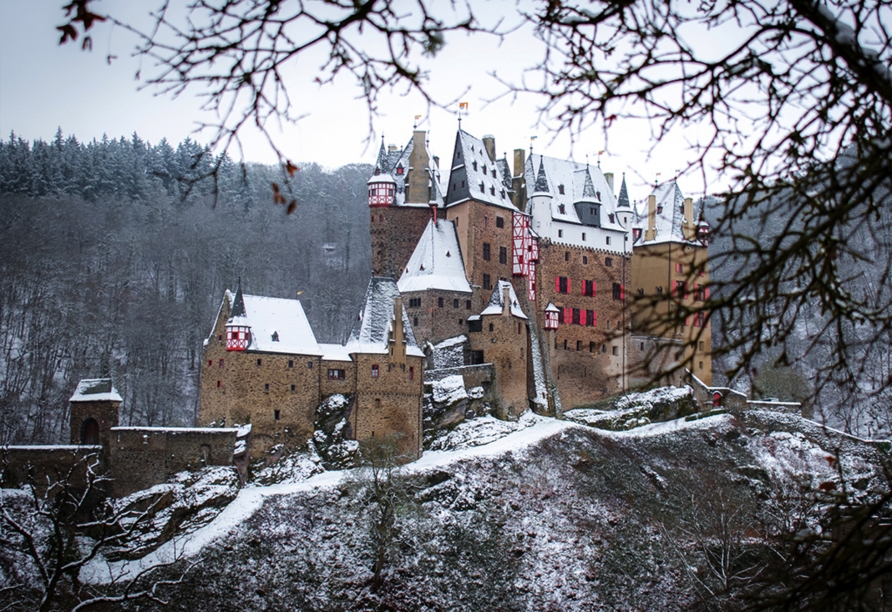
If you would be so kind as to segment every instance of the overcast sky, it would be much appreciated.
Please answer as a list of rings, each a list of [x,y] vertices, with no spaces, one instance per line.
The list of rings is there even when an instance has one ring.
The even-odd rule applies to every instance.
[[[5,141],[12,130],[24,139],[52,139],[58,127],[85,142],[94,138],[128,136],[135,132],[153,144],[164,137],[175,143],[189,136],[206,143],[211,135],[194,133],[197,123],[214,119],[201,111],[199,101],[189,93],[175,100],[152,89],[139,89],[136,71],[152,69],[131,56],[135,41],[125,31],[104,25],[95,28],[93,52],[82,52],[77,44],[58,46],[59,34],[55,27],[63,22],[62,0],[0,0],[0,134]],[[537,98],[502,99],[487,105],[486,100],[496,98],[505,89],[490,73],[515,82],[539,56],[539,45],[528,31],[519,31],[502,42],[481,36],[452,35],[431,65],[431,90],[440,101],[460,100],[469,102],[469,111],[461,126],[474,135],[494,134],[499,154],[518,148],[529,148],[531,136],[536,135],[535,152],[550,155],[597,163],[598,151],[605,149],[603,134],[596,128],[577,135],[573,146],[568,133],[554,133],[538,123]],[[411,135],[415,114],[425,115],[418,128],[429,130],[431,149],[444,160],[451,157],[457,123],[457,104],[449,109],[428,109],[418,96],[394,92],[385,93],[370,134],[366,107],[354,83],[345,77],[330,87],[314,84],[318,62],[308,61],[294,74],[301,95],[297,106],[307,115],[296,125],[272,130],[287,157],[299,162],[316,162],[331,169],[348,163],[373,162],[382,133],[387,144],[405,145]],[[611,129],[606,154],[601,157],[602,168],[620,175],[627,171],[632,199],[645,198],[654,179],[666,180],[675,174],[686,154],[684,134],[662,144],[649,161],[647,154],[652,144],[648,125],[616,122]],[[103,0],[94,9],[131,22],[139,20],[154,3]],[[273,163],[276,158],[257,133],[243,133],[246,160]],[[702,182],[694,177],[680,182],[682,190],[695,197],[703,192]],[[516,18],[512,2],[484,4],[491,18],[496,10],[512,8],[506,18]],[[109,65],[107,56],[118,56]]]

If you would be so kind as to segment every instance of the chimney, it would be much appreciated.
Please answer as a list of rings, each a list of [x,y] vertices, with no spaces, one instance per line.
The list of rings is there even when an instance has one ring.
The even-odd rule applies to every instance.
[[[696,229],[693,223],[693,207],[692,198],[685,198],[683,203],[684,209],[684,221],[685,225],[683,235],[686,240],[694,240],[696,237]]]
[[[610,191],[610,195],[615,195],[614,184],[614,174],[611,172],[604,174],[607,183]]]
[[[514,177],[518,177],[523,175],[524,171],[525,161],[525,150],[521,148],[522,149],[514,149],[514,162],[513,173]]]
[[[648,197],[647,224],[647,228],[645,234],[645,241],[651,241],[655,239],[655,226],[656,204],[656,196],[652,194]]]
[[[502,287],[502,296],[503,306],[502,315],[510,315],[511,311],[510,285],[506,282]]]
[[[394,315],[390,341],[390,356],[395,362],[405,363],[406,349],[405,331],[403,325],[403,321],[402,314],[403,310],[401,297],[397,296],[394,299],[393,311]]]
[[[494,162],[496,157],[495,148],[495,140],[494,136],[490,135],[485,135],[482,140],[485,147],[490,160]]]

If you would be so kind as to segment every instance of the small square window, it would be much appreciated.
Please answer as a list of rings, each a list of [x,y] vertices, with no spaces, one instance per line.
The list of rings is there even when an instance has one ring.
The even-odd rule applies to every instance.
[[[377,364],[373,364],[371,370],[371,375],[373,379],[377,379],[379,376],[379,365]]]
[[[443,306],[444,308],[444,298],[440,297],[439,299],[438,297],[438,307],[442,308]]]
[[[491,278],[489,274],[483,274],[483,288],[486,289],[492,289]]]
[[[613,262],[612,259],[613,258],[608,257],[606,258],[605,259],[605,267],[612,267]]]
[[[504,218],[496,216],[496,227],[499,228],[503,228],[504,226]]]
[[[296,386],[295,384],[291,384],[290,386],[290,390],[292,393],[296,391]]]
[[[492,323],[491,322],[488,326],[488,330],[489,332],[493,332],[494,330],[494,324]]]
[[[288,368],[293,368],[294,364],[294,361],[292,360],[288,360]]]
[[[312,361],[308,361],[307,364],[307,369],[313,369],[313,363]]]
[[[213,361],[212,360],[208,360],[208,367],[211,367],[213,365]]]
[[[459,301],[456,297],[456,299],[453,299],[453,308],[459,308]]]
[[[260,358],[259,357],[256,361],[256,365],[258,366],[262,366],[262,359]]]
[[[278,421],[279,419],[280,421],[280,410],[276,409],[275,411],[274,409],[274,420]]]
[[[222,368],[224,367],[224,359],[220,359],[219,362],[219,367]]]
[[[466,300],[465,305],[466,310],[471,310],[471,300]]]
[[[264,391],[267,392],[269,391],[269,383],[265,383],[264,386]]]

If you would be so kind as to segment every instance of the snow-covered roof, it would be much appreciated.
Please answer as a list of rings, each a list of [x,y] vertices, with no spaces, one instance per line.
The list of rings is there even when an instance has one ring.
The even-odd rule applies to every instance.
[[[504,303],[503,298],[503,293],[505,289],[509,289],[510,309],[511,315],[523,319],[529,318],[523,312],[520,306],[514,289],[509,281],[499,280],[491,295],[488,305],[481,313],[481,315],[502,315]]]
[[[114,387],[111,378],[102,378],[98,379],[81,379],[76,389],[69,402],[81,402],[112,401],[123,402],[122,398]]]
[[[382,277],[371,277],[361,310],[345,347],[348,353],[384,353],[388,352],[390,334],[393,329],[394,318],[394,299],[402,297],[394,279]],[[406,354],[412,356],[424,356],[415,339],[408,315],[402,307],[402,324],[406,345]]]
[[[633,227],[642,230],[641,236],[635,241],[635,245],[671,242],[691,242],[684,237],[684,202],[685,198],[676,181],[672,180],[656,186],[653,193],[656,200],[655,226],[656,232],[654,240],[645,242],[645,231],[648,227],[648,203],[646,199],[641,208],[636,209],[636,222]],[[698,227],[701,221],[701,202],[693,202],[692,218]]]
[[[382,140],[375,166],[375,174],[369,179],[369,183],[385,180],[395,183],[394,206],[425,207],[434,204],[439,207],[444,206],[442,179],[439,169],[425,141],[425,150],[428,160],[428,166],[424,168],[415,168],[410,166],[410,157],[414,149],[415,134],[403,149],[386,149]],[[426,172],[429,180],[430,192],[429,202],[406,202],[406,181],[410,168],[414,171]],[[411,199],[418,199],[416,193]]]
[[[482,141],[460,129],[457,134],[450,177],[446,187],[447,191],[446,200],[447,206],[463,202],[472,199],[512,210],[516,210],[511,200],[511,179],[509,167],[506,160],[491,160]]]
[[[559,312],[559,310],[550,300],[549,302],[545,309],[545,312]]]
[[[234,296],[232,304],[232,317],[227,321],[228,325],[245,325],[251,327],[250,343],[247,349],[251,351],[321,356],[322,351],[318,344],[299,300],[268,297],[242,294],[240,288]],[[239,316],[240,311],[245,313]]]
[[[399,292],[404,293],[434,289],[466,293],[471,294],[471,288],[466,278],[464,266],[454,224],[448,221],[431,219],[428,224],[417,245],[398,284]]]
[[[319,345],[323,352],[322,359],[326,361],[338,361],[351,362],[352,358],[344,345],[338,344],[327,344],[321,343]]]
[[[578,202],[587,202],[601,204],[600,228],[625,231],[615,218],[611,223],[609,215],[616,213],[617,202],[604,174],[600,167],[531,153],[525,164],[525,183],[531,185],[530,196],[541,195],[551,196],[550,203],[551,220],[582,224],[574,205]]]

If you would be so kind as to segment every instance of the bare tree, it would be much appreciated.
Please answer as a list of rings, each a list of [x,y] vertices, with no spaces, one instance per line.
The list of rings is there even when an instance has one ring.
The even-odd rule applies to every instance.
[[[0,489],[0,573],[3,579],[0,596],[7,605],[4,609],[49,611],[58,609],[83,610],[96,605],[121,603],[132,600],[150,600],[165,606],[162,590],[182,580],[152,580],[152,574],[170,563],[159,564],[132,575],[113,576],[110,583],[100,588],[81,581],[81,571],[103,553],[113,548],[126,547],[128,538],[151,516],[153,507],[139,512],[125,507],[116,511],[102,501],[110,480],[99,473],[100,463],[96,454],[89,454],[80,459],[57,478],[48,477],[45,482],[36,481],[32,471],[25,489]]]

